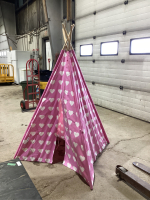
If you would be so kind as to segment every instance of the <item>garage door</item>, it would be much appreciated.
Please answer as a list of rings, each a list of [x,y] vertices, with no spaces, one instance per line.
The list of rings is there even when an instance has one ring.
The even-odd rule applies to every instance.
[[[127,1],[119,0],[75,0],[76,16],[76,28],[75,32],[76,36],[75,43],[75,49],[78,61],[94,102],[96,104],[143,120],[150,121],[150,19],[150,0],[131,0]],[[86,49],[91,48],[89,51]]]

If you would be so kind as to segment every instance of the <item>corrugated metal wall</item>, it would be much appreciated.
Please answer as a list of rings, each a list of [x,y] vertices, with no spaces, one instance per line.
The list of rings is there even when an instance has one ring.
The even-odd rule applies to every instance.
[[[3,17],[1,5],[0,6],[0,63],[5,63],[7,59],[7,57],[6,53],[9,48],[8,41],[7,42],[7,37],[5,35],[5,29]]]
[[[127,5],[123,0],[106,0],[108,1],[100,0],[76,0],[76,6],[75,4],[76,12],[76,54],[83,74],[91,93],[94,102],[99,105],[143,120],[150,121],[150,55],[129,55],[130,43],[130,39],[135,38],[150,37],[150,0],[129,0]],[[100,56],[100,43],[103,42],[114,41],[119,40],[119,51],[117,56]],[[80,57],[80,46],[85,44],[93,44],[93,57]],[[120,90],[120,86],[123,86],[124,90]],[[97,84],[92,85],[92,80]],[[123,35],[123,31],[126,31],[126,35]],[[125,63],[120,62],[124,58]],[[96,39],[92,38],[96,35]],[[96,63],[92,63],[94,59]],[[95,12],[96,10],[96,14],[92,14]]]
[[[7,51],[9,51],[10,47],[14,50],[16,49],[16,30],[15,13],[15,6],[14,4],[2,1],[0,3],[0,63],[7,63]]]

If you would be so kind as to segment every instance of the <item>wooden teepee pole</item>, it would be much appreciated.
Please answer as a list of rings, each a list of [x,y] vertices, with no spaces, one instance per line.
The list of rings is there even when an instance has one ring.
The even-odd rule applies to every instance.
[[[66,49],[67,46],[67,50],[73,49],[71,42],[72,34],[73,30],[75,26],[74,23],[72,26],[71,24],[71,29],[68,35],[64,24],[62,24],[63,34],[65,43],[63,47],[63,49]],[[65,32],[65,37],[64,35]],[[67,44],[68,42],[68,46]]]

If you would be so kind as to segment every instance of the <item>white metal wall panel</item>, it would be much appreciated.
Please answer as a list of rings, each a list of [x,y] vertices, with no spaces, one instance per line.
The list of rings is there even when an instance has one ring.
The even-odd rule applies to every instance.
[[[100,105],[107,108],[111,109],[115,111],[123,113],[128,115],[134,117],[150,122],[150,93],[143,92],[131,90],[126,89],[126,90],[121,91],[116,88],[117,87],[108,86],[97,84],[93,86],[92,84],[87,82],[87,85],[89,89],[90,93],[95,104]]]
[[[146,0],[140,1],[142,0],[136,0],[131,2],[127,5],[122,4],[111,9],[108,9],[101,12],[99,12],[95,15],[90,15],[83,18],[79,19],[76,20],[76,26],[78,27],[78,31],[76,33],[76,40],[78,40],[84,38],[92,37],[95,35],[100,35],[98,36],[110,34],[115,34],[124,30],[129,31],[144,29],[150,28],[150,11],[149,13],[150,7],[150,1]]]
[[[89,14],[89,13],[93,13],[94,11],[98,11],[105,10],[107,8],[111,8],[111,7],[119,5],[124,3],[124,0],[106,0],[108,1],[104,0],[93,0],[89,1],[85,0],[77,0],[75,1],[76,11],[77,11],[76,14],[76,18],[82,17]]]
[[[122,85],[130,89],[140,90],[150,92],[150,63],[148,62],[140,63],[142,62],[128,62],[124,64],[117,62],[111,61],[110,63],[106,61],[97,61],[96,63],[90,62],[92,63],[88,63],[84,61],[81,61],[80,64],[81,69],[83,74],[86,81],[96,82],[97,83],[111,85],[120,87],[118,86]]]
[[[75,49],[77,58],[83,74],[86,81],[95,104],[138,118],[148,121],[150,121],[150,55],[129,55],[130,45],[130,39],[146,37],[150,37],[150,0],[130,0],[128,4],[124,6],[124,1],[118,0],[111,1],[97,0],[84,0],[82,1],[76,0],[76,34]],[[115,41],[119,40],[119,51],[117,56],[100,56],[100,46],[101,42]],[[85,44],[93,44],[93,56],[84,57],[80,57],[80,46]],[[127,35],[123,35],[122,31],[127,31]],[[125,63],[121,63],[121,59],[125,59]],[[120,86],[124,86],[124,90],[120,90]],[[90,82],[96,82],[95,86]],[[97,11],[96,15],[92,14],[95,11]],[[96,39],[92,38],[96,35]],[[95,63],[91,62],[95,59]]]

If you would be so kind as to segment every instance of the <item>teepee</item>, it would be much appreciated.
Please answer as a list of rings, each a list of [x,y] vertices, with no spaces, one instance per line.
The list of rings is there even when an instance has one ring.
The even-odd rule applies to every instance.
[[[94,171],[93,164],[96,159],[96,157],[106,146],[109,142],[106,134],[87,87],[71,44],[71,37],[74,25],[71,26],[71,30],[68,35],[63,23],[63,31],[65,44],[60,54],[54,69],[47,85],[26,131],[15,156],[20,158],[20,160],[42,162],[52,163],[56,144],[56,139],[61,137],[65,142],[65,153],[63,163],[64,165],[80,174],[86,181],[89,185],[91,189],[93,189],[94,175]]]

